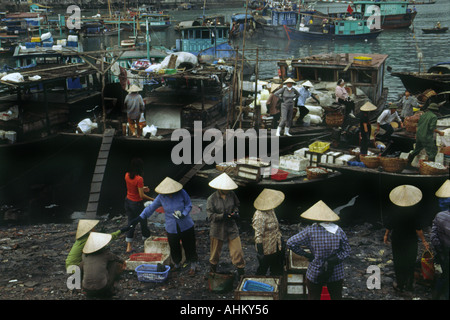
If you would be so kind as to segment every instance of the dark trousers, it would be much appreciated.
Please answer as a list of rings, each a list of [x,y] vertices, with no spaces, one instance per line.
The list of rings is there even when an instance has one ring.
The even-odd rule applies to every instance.
[[[298,106],[299,112],[299,116],[297,120],[298,123],[301,123],[306,115],[309,113],[309,109],[304,106]]]
[[[441,265],[442,270],[442,274],[440,276],[436,281],[433,293],[433,299],[436,300],[443,299],[448,300],[449,298],[449,252],[450,248],[445,248],[437,253],[435,257],[437,262]]]
[[[283,274],[283,269],[284,255],[281,251],[277,251],[276,253],[268,255],[264,255],[262,259],[259,260],[259,265],[256,272],[256,275],[261,276],[265,276],[268,270],[270,269],[270,275],[273,276],[279,276]]]
[[[142,200],[138,202],[132,201],[127,198],[125,198],[125,202],[124,206],[126,214],[128,218],[128,224],[134,219],[140,215],[144,209],[144,205]],[[147,224],[147,219],[144,219],[146,220],[140,223],[141,227],[141,231],[142,235],[144,238],[148,238],[150,235],[150,231]],[[127,232],[126,236],[126,240],[127,242],[131,242],[133,240],[135,231],[135,226],[134,226]]]
[[[342,294],[343,280],[338,280],[340,281],[330,282],[326,284],[330,297],[331,300],[341,300],[342,298]],[[323,285],[314,283],[307,279],[306,278],[306,283],[308,290],[308,300],[320,300],[323,287]]]
[[[392,128],[391,124],[383,124],[385,125],[380,125],[381,128],[385,130],[385,133],[382,135],[378,137],[378,139],[387,141],[386,140],[390,139],[391,136],[394,131],[393,126]]]
[[[411,287],[413,283],[414,279],[414,273],[418,247],[417,239],[413,237],[406,237],[400,234],[396,235],[395,230],[392,233],[392,252],[393,256],[394,268],[397,284],[399,289],[403,289],[406,287]]]
[[[360,150],[360,154],[363,155],[367,155],[370,139],[370,131],[368,132],[361,131],[361,135]]]
[[[193,227],[182,232],[180,231],[178,225],[177,227],[178,233],[167,233],[168,237],[168,241],[170,249],[171,258],[175,264],[180,264],[182,257],[182,251],[181,244],[184,249],[187,262],[197,262],[198,258],[196,250],[196,241],[194,225]]]
[[[279,112],[275,114],[270,115],[273,117],[272,124],[272,129],[276,129],[278,126],[279,121],[281,116],[281,112]]]
[[[349,100],[338,99],[338,101],[339,103],[344,105],[345,107],[345,115],[347,115],[353,111],[354,112],[355,107],[355,103],[353,101]]]

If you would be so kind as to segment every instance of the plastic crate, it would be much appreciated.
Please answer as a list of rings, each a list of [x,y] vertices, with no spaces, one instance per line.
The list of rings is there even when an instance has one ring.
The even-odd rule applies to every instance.
[[[129,259],[131,260],[129,261],[139,261],[148,262],[153,261],[160,261],[162,258],[162,253],[135,253],[137,254],[132,254]]]
[[[288,176],[289,172],[279,169],[272,169],[271,175],[271,179],[274,180],[279,181],[286,180],[287,176]]]
[[[248,291],[267,292],[272,292],[274,291],[274,287],[268,284],[256,281],[250,280],[246,280],[242,289],[242,291]]]
[[[47,47],[53,47],[53,42],[49,42],[45,41],[46,42],[42,42],[42,46],[45,47],[49,48]]]
[[[329,142],[325,142],[317,141],[309,145],[309,151],[318,153],[322,153],[326,151],[330,148],[330,144]]]
[[[66,46],[71,47],[78,47],[78,42],[71,41],[67,41],[67,42]]]
[[[149,264],[145,264],[138,266],[135,270],[137,274],[138,280],[142,282],[152,282],[159,283],[163,282],[167,279],[169,271],[170,271],[170,266],[165,265],[165,271],[163,272],[158,272],[157,269],[157,265]]]

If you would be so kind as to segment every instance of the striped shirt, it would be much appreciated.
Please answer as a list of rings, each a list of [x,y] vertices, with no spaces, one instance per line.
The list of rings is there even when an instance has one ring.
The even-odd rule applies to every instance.
[[[325,228],[318,224],[314,223],[313,225],[309,226],[290,238],[287,242],[287,247],[295,253],[299,255],[305,255],[304,247],[309,248],[314,257],[313,261],[309,264],[306,275],[307,279],[314,283],[318,283],[318,277],[322,266],[331,255],[336,254],[340,262],[335,265],[332,275],[328,280],[329,282],[333,282],[341,280],[344,278],[344,273],[343,260],[349,256],[351,251],[347,237],[343,230],[339,226],[334,234],[326,230]]]

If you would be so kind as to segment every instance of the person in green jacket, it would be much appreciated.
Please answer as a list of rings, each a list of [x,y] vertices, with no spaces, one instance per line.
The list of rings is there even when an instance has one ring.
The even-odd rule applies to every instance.
[[[82,251],[85,245],[91,231],[95,231],[95,227],[99,222],[99,220],[79,219],[76,235],[76,240],[71,249],[66,259],[66,270],[72,265],[80,266],[82,260]],[[118,238],[122,232],[127,232],[121,229],[111,234],[112,236],[112,241]]]
[[[444,136],[444,132],[437,129],[437,117],[435,113],[439,112],[439,106],[435,103],[431,103],[428,107],[426,111],[420,118],[417,126],[416,139],[416,144],[414,150],[409,154],[408,158],[408,162],[411,163],[416,156],[425,148],[429,161],[434,161],[438,150],[434,138],[434,133],[438,133],[440,136]]]

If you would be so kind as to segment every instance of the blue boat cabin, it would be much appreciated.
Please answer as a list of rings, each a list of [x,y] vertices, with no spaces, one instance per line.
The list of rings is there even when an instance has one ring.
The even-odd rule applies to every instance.
[[[181,30],[181,38],[176,40],[176,47],[177,51],[181,51],[195,53],[215,46],[220,44],[227,43],[229,36],[229,27],[227,26],[203,27],[205,26],[193,26],[195,27],[186,28]]]

